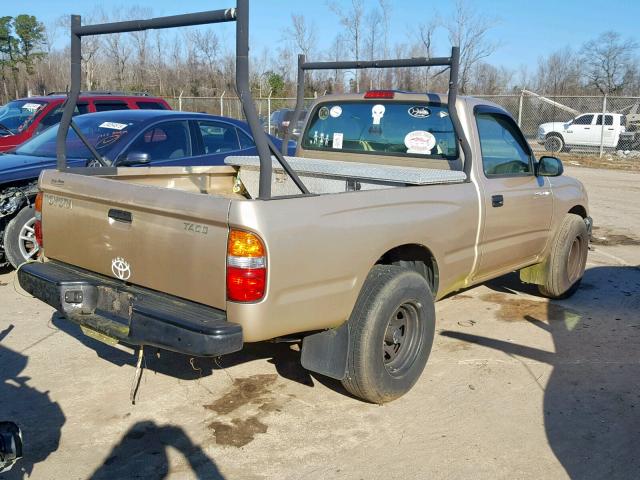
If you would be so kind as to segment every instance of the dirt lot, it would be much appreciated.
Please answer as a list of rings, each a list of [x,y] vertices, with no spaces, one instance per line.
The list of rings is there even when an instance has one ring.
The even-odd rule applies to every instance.
[[[134,370],[134,356],[89,339],[38,302],[13,289],[14,273],[0,274],[0,366],[0,417],[18,422],[24,429],[27,457],[18,465],[34,479],[132,478],[291,479],[435,479],[592,478],[623,479],[640,478],[640,186],[639,173],[567,167],[567,172],[583,180],[591,194],[592,214],[598,227],[583,286],[571,300],[549,303],[511,275],[448,298],[437,305],[438,333],[429,363],[418,385],[406,397],[385,406],[368,405],[346,395],[337,383],[310,374],[299,366],[299,353],[288,344],[255,346],[217,362],[148,352],[137,405],[130,405],[129,392]],[[7,478],[22,478],[23,473],[16,467]]]

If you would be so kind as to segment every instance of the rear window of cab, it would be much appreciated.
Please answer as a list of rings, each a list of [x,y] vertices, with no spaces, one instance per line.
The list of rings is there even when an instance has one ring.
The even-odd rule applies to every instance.
[[[420,103],[377,100],[364,102],[328,102],[316,106],[312,113],[302,140],[303,149],[313,150],[397,156],[406,156],[422,158],[438,158],[450,160],[458,157],[457,144],[453,127],[446,105],[435,103]]]

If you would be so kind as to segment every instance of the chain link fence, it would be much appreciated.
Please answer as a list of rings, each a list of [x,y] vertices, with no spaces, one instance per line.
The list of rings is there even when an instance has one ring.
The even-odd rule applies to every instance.
[[[172,108],[176,110],[199,112],[229,117],[244,120],[244,116],[239,98],[230,96],[208,97],[164,97]],[[285,109],[294,110],[296,101],[295,98],[268,97],[266,98],[254,98],[255,103],[258,116],[266,131],[273,133],[276,131],[276,125],[272,125],[272,114],[277,111]],[[305,108],[311,104],[315,98],[305,98]]]
[[[636,131],[640,125],[640,97],[586,96],[561,96],[538,94],[524,90],[520,94],[510,95],[474,95],[477,97],[494,103],[509,111],[518,123],[534,151],[541,152],[570,151],[579,154],[593,154],[601,156],[606,153],[622,156],[640,156],[640,138],[636,138]],[[551,137],[561,138],[561,141],[555,140],[547,141]]]
[[[534,151],[539,153],[546,152],[570,151],[579,154],[593,155],[614,154],[621,157],[640,157],[640,97],[586,96],[558,96],[547,94],[539,94],[524,90],[520,94],[497,95],[474,95],[474,96],[494,103],[509,111],[518,123]],[[243,115],[241,104],[237,97],[223,96],[217,97],[166,97],[172,108],[179,110],[201,112],[241,119]],[[254,99],[258,114],[265,129],[273,134],[277,127],[271,124],[272,113],[284,109],[293,109],[295,105],[295,98],[284,98],[269,97]],[[314,99],[306,97],[305,102],[307,107]],[[555,140],[547,141],[550,136],[560,138],[562,142]],[[638,129],[638,139],[634,138]],[[621,114],[621,117],[609,114]]]

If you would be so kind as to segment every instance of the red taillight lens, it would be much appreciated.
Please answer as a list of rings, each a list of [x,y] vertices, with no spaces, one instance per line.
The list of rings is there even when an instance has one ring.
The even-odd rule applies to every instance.
[[[392,90],[373,90],[366,92],[364,96],[365,99],[393,99],[394,97],[394,91]]]
[[[35,214],[34,233],[35,239],[37,243],[41,248],[43,247],[42,224],[42,192],[38,192],[36,196],[34,204]]]
[[[263,298],[266,288],[266,250],[262,241],[258,236],[252,233],[238,230],[231,230],[228,237],[227,260],[227,300],[241,302],[254,302]]]
[[[250,302],[259,300],[264,296],[266,281],[266,271],[264,268],[256,269],[247,269],[227,266],[227,294],[228,300],[239,302]]]

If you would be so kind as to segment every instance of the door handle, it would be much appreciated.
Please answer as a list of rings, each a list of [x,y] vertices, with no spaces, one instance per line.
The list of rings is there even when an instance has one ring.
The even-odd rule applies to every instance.
[[[113,220],[125,223],[132,223],[132,216],[131,212],[117,209],[110,209],[108,213],[108,217]]]
[[[615,129],[613,128],[609,128],[606,130],[612,131]]]
[[[492,201],[492,206],[495,207],[502,207],[504,204],[504,199],[503,195],[492,195],[491,199]]]
[[[535,192],[534,196],[539,197],[549,196],[552,193],[549,191],[538,191],[536,192]]]
[[[583,129],[587,130],[590,130],[590,127],[586,127]]]

